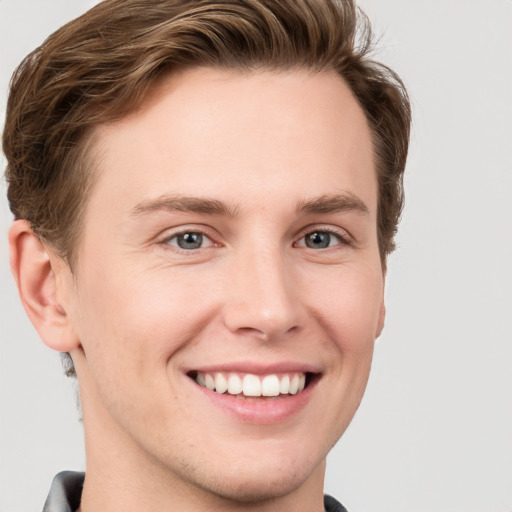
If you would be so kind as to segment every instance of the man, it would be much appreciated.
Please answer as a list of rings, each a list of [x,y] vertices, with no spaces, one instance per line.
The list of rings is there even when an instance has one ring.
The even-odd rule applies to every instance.
[[[45,510],[265,510],[345,510],[334,499],[322,496],[326,456],[349,424],[362,397],[370,369],[374,341],[383,328],[385,313],[383,297],[386,256],[391,250],[402,203],[401,183],[407,151],[410,117],[408,101],[399,79],[389,70],[368,60],[369,29],[352,3],[320,0],[199,2],[189,1],[107,0],[58,31],[23,62],[13,79],[3,139],[11,208],[16,218],[9,235],[12,268],[24,307],[46,345],[68,355],[68,372],[78,376],[83,413],[87,461],[87,476],[66,473],[55,480]]]

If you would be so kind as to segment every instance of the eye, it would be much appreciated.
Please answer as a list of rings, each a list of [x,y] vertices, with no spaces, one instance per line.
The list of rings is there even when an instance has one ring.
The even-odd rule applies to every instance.
[[[195,250],[207,247],[209,247],[214,244],[207,236],[202,233],[198,232],[193,232],[191,231],[189,232],[180,233],[168,238],[164,241],[166,244],[174,246],[184,250]]]
[[[297,244],[299,246],[303,246],[316,250],[329,248],[338,245],[342,243],[348,243],[341,234],[336,233],[326,230],[316,230],[306,234],[301,238]]]

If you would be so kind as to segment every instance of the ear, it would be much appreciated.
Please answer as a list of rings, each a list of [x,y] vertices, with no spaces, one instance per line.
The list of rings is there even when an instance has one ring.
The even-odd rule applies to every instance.
[[[12,273],[16,282],[22,303],[31,321],[45,344],[56,351],[68,352],[79,345],[79,340],[74,331],[71,319],[66,310],[66,305],[59,298],[69,296],[69,290],[63,289],[72,285],[71,271],[65,262],[46,247],[32,230],[29,223],[24,220],[18,220],[13,223],[9,232],[10,260]]]
[[[384,294],[385,296],[385,291],[386,277],[387,273],[385,264],[382,271],[383,285],[382,294],[377,325],[375,336],[376,340],[381,334],[383,330],[385,323],[386,312],[385,299]]]
[[[385,324],[386,308],[384,299],[383,297],[380,308],[378,320],[376,333],[375,338],[378,338],[381,334],[383,330]]]

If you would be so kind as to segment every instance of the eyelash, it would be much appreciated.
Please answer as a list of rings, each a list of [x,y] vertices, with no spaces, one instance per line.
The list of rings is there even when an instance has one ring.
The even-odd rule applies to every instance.
[[[209,249],[213,247],[221,245],[215,241],[214,238],[203,229],[186,229],[166,236],[157,242],[164,246],[172,246],[175,251],[189,254],[202,249]],[[298,243],[306,239],[307,236],[316,233],[326,233],[336,239],[338,243],[333,246],[329,246],[324,248],[318,249],[308,248],[315,251],[330,249],[338,245],[351,245],[351,240],[348,234],[332,228],[322,226],[317,228],[311,227],[306,228],[298,239],[293,245],[295,247],[307,247],[305,240],[304,243]],[[201,247],[190,249],[185,249],[175,244],[171,243],[172,240],[178,239],[178,237],[188,235],[200,235],[203,239],[207,239],[211,243],[206,247]]]

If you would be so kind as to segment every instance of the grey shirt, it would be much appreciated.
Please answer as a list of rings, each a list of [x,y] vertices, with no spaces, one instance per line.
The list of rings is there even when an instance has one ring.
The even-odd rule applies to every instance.
[[[58,474],[53,480],[50,491],[44,506],[43,512],[75,512],[79,506],[85,473],[66,471]],[[336,500],[329,496],[325,495],[324,500],[325,512],[347,512],[345,508]]]

